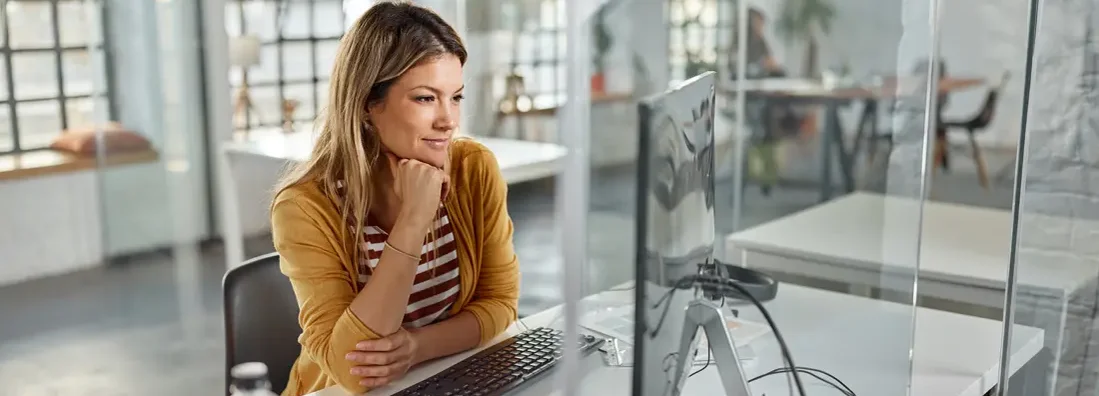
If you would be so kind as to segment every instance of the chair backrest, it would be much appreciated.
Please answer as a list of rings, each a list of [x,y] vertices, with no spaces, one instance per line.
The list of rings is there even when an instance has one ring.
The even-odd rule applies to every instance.
[[[272,253],[251,259],[226,273],[223,280],[225,330],[226,334],[226,392],[231,380],[228,372],[234,365],[245,362],[264,362],[268,367],[268,373],[273,392],[280,393],[286,386],[292,365],[300,353],[300,346],[297,340],[301,332],[298,320],[299,310],[295,296],[289,281],[279,270],[279,254]]]
[[[979,113],[971,120],[967,122],[968,128],[972,130],[986,128],[991,122],[994,116],[1000,94],[1006,85],[1010,78],[1010,73],[1005,71],[999,84],[990,89]]]

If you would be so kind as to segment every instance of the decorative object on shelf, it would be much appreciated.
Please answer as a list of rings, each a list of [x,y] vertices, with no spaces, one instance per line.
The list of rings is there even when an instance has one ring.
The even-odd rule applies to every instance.
[[[290,133],[294,131],[294,114],[300,104],[300,101],[293,99],[284,99],[282,102],[282,128],[285,133]]]
[[[489,136],[497,136],[499,127],[504,117],[511,115],[517,115],[516,120],[519,132],[523,130],[523,119],[522,114],[533,109],[533,99],[526,93],[524,77],[513,70],[505,77],[505,91],[503,96],[497,104],[496,113],[494,120],[489,132]]]
[[[591,77],[591,93],[602,93],[606,92],[605,76],[608,56],[614,41],[609,29],[607,18],[611,8],[609,4],[603,4],[597,11],[593,19],[593,47],[594,51],[593,56],[593,73]]]
[[[260,117],[251,99],[247,75],[248,69],[260,64],[260,40],[255,35],[242,35],[229,38],[229,62],[231,66],[239,69],[241,74],[241,84],[235,97],[233,117],[236,129],[241,130],[247,130],[249,123],[250,114],[255,113],[256,119]]]
[[[803,69],[804,76],[816,78],[819,74],[818,55],[819,49],[817,36],[822,34],[827,36],[835,16],[835,9],[830,0],[785,0],[777,20],[777,30],[789,42],[798,41],[806,45]]]

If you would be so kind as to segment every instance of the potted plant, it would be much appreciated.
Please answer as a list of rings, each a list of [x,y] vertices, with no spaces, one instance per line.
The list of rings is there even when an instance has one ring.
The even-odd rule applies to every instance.
[[[835,9],[829,0],[785,0],[777,21],[778,32],[789,42],[798,41],[805,45],[805,55],[803,69],[804,76],[815,77],[819,75],[817,34],[828,34],[835,15]]]
[[[716,65],[712,62],[708,62],[702,59],[702,57],[696,53],[688,51],[686,63],[684,67],[684,78],[691,78],[707,71],[716,71]]]
[[[593,33],[593,73],[591,77],[591,91],[594,93],[605,93],[605,81],[606,61],[613,43],[613,38],[609,30],[606,19],[610,8],[604,5],[599,8],[594,17],[592,33]]]

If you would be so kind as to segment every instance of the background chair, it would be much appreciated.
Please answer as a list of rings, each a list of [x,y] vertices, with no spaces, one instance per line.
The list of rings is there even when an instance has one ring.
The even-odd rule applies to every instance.
[[[298,320],[299,309],[290,282],[279,270],[279,254],[273,253],[251,259],[226,273],[223,280],[225,333],[226,337],[226,392],[231,382],[229,371],[236,364],[246,362],[262,362],[267,365],[272,389],[275,393],[281,393],[286,386],[292,365],[300,353],[300,347],[297,339],[301,332]]]
[[[965,130],[967,134],[980,185],[985,189],[989,189],[989,179],[985,163],[979,146],[975,138],[976,132],[986,130],[993,118],[1000,93],[1010,78],[1010,72],[1005,72],[999,84],[990,89],[980,110],[977,114],[968,120],[956,121],[943,121],[941,127],[948,131],[958,129]],[[942,151],[950,146],[944,141]]]

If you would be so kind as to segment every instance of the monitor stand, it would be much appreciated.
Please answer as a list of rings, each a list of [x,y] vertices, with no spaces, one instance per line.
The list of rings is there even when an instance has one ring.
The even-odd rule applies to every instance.
[[[705,332],[711,352],[723,385],[726,396],[751,396],[748,384],[741,366],[738,354],[727,328],[725,319],[720,307],[708,300],[696,299],[688,304],[686,311],[680,346],[678,352],[674,383],[676,388],[672,395],[680,395],[687,378],[687,371],[693,362],[698,343],[697,336],[699,327]]]

